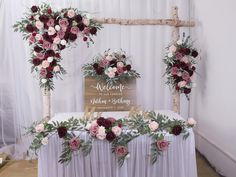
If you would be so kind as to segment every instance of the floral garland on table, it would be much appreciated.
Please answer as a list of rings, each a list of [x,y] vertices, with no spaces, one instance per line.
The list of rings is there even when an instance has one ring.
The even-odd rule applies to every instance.
[[[86,76],[90,76],[95,77],[98,79],[102,79],[106,81],[108,83],[114,83],[121,80],[128,80],[134,78],[140,78],[140,74],[136,72],[136,71],[132,69],[131,63],[128,59],[124,51],[121,50],[117,52],[111,52],[110,49],[106,51],[105,51],[103,55],[99,55],[94,58],[92,63],[85,64],[82,68],[85,77]]]
[[[167,65],[165,74],[167,77],[167,81],[166,83],[174,90],[180,93],[184,93],[187,97],[188,99],[188,94],[190,93],[192,88],[194,85],[193,80],[192,82],[192,77],[196,69],[195,65],[197,62],[196,56],[197,58],[198,54],[198,53],[196,49],[192,47],[192,43],[189,42],[190,37],[188,37],[179,40],[168,47],[167,46],[167,50],[168,50],[164,59],[164,63]]]
[[[35,123],[28,129],[27,133],[34,136],[34,139],[31,144],[30,149],[36,153],[42,146],[47,144],[51,136],[58,133],[59,138],[63,138],[63,149],[59,161],[61,163],[69,163],[72,158],[72,154],[81,151],[85,155],[89,154],[92,148],[92,142],[95,140],[105,140],[112,144],[112,151],[117,157],[119,165],[122,166],[124,162],[129,156],[128,143],[140,135],[148,135],[152,138],[151,151],[151,163],[154,164],[162,153],[168,149],[170,142],[164,140],[165,134],[169,133],[177,136],[183,133],[183,138],[186,139],[189,135],[188,129],[193,127],[196,123],[193,118],[188,119],[187,121],[172,119],[154,112],[148,112],[144,114],[137,114],[128,118],[116,120],[115,118],[106,118],[100,117],[94,120],[72,118],[67,121],[59,122],[50,122]],[[89,134],[89,139],[85,141],[80,136],[76,135],[75,131],[86,132]]]
[[[62,59],[61,56],[61,51],[67,47],[71,47],[77,38],[82,38],[84,42],[86,42],[89,47],[89,42],[93,42],[92,36],[96,35],[97,31],[101,29],[101,25],[92,19],[90,19],[88,13],[78,11],[78,9],[74,8],[65,8],[60,11],[53,11],[49,4],[43,4],[40,6],[32,6],[22,19],[22,20],[17,22],[13,27],[16,31],[23,33],[23,39],[28,41],[31,48],[31,59],[29,60],[32,65],[32,72],[36,72],[40,80],[40,86],[49,89],[53,89],[53,77],[59,78],[61,74],[66,74],[66,71],[60,63]]]

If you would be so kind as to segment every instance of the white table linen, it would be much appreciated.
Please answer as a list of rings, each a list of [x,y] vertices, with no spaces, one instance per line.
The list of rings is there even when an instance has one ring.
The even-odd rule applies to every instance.
[[[190,135],[187,140],[183,140],[182,134],[181,136],[166,135],[165,139],[171,142],[168,150],[161,155],[156,163],[152,165],[150,161],[151,138],[146,135],[140,136],[129,143],[128,147],[130,154],[130,158],[126,159],[122,167],[119,167],[116,157],[111,151],[111,144],[106,141],[95,140],[92,146],[92,150],[88,156],[84,156],[79,154],[74,154],[71,162],[67,165],[58,163],[59,157],[61,155],[62,147],[62,140],[57,136],[52,136],[49,141],[49,144],[40,149],[38,163],[38,177],[197,177],[194,134],[190,130]],[[55,116],[52,120],[63,121],[73,116],[76,117],[81,117],[84,113],[63,113]],[[129,114],[127,112],[108,112],[103,114],[104,117],[110,117],[121,118]],[[179,115],[170,111],[157,111],[160,113],[169,116],[169,117],[181,119]],[[83,134],[83,138],[88,138],[88,136]]]

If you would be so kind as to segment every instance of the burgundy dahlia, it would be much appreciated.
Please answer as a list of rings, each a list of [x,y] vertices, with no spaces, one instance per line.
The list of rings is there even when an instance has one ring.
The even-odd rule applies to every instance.
[[[50,18],[46,15],[41,15],[39,18],[40,21],[46,23],[49,19]]]
[[[32,12],[34,13],[38,11],[38,7],[36,6],[32,6],[31,9]]]
[[[189,55],[190,53],[191,52],[189,48],[185,48],[183,52],[184,52],[185,55]]]
[[[83,31],[85,27],[86,26],[82,23],[80,23],[76,26],[78,27],[80,31]]]
[[[175,125],[172,129],[171,133],[177,136],[178,135],[182,132],[182,127],[179,125]]]
[[[34,47],[34,51],[38,53],[42,51],[44,49],[40,48],[42,47],[36,46]]]
[[[104,70],[104,68],[100,67],[99,66],[96,70],[96,72],[98,75],[102,75]]]
[[[92,35],[96,35],[97,31],[97,28],[96,27],[92,27],[90,30],[90,32]]]
[[[29,23],[26,27],[26,30],[29,32],[33,32],[34,30],[34,26],[30,24]]]
[[[112,142],[116,137],[116,135],[111,131],[107,133],[106,138],[109,142]]]
[[[33,61],[32,61],[35,66],[37,66],[41,64],[41,60],[38,58],[34,58]]]
[[[81,22],[82,20],[82,16],[78,14],[78,16],[77,14],[74,18],[77,23]]]
[[[62,138],[66,136],[67,132],[67,128],[65,127],[61,127],[57,128],[57,133],[58,131],[59,138]]]

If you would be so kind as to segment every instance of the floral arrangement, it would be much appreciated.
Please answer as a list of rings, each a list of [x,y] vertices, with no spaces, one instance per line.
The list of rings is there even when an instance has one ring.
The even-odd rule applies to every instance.
[[[92,150],[92,141],[101,141],[105,140],[110,143],[112,147],[112,151],[117,157],[119,165],[122,166],[125,160],[130,156],[128,148],[128,143],[138,136],[147,134],[152,138],[151,151],[151,163],[154,164],[162,153],[168,149],[170,142],[165,140],[165,134],[169,133],[177,136],[182,134],[184,139],[188,138],[189,133],[188,129],[193,127],[197,122],[191,117],[187,121],[172,119],[154,112],[146,112],[145,115],[141,113],[134,115],[130,117],[117,120],[114,118],[107,118],[99,117],[94,120],[86,119],[79,119],[71,118],[67,121],[60,122],[49,122],[35,123],[30,127],[28,129],[27,133],[34,136],[34,139],[31,144],[30,149],[36,153],[42,146],[47,144],[52,135],[56,134],[63,139],[63,149],[59,161],[61,163],[68,163],[71,161],[73,153],[82,153],[86,156]],[[86,132],[89,137],[87,141],[82,139],[86,137],[78,136],[78,132]]]
[[[32,65],[32,71],[36,72],[40,80],[40,86],[50,89],[53,89],[53,79],[54,77],[58,78],[61,75],[66,73],[65,69],[61,66],[61,51],[67,47],[71,47],[77,38],[81,38],[89,45],[90,42],[94,43],[93,42],[92,36],[96,35],[97,31],[101,29],[101,25],[92,19],[89,18],[89,14],[79,11],[75,8],[66,8],[59,11],[53,11],[49,4],[43,4],[40,6],[32,6],[22,19],[16,23],[13,27],[16,31],[23,33],[23,39],[28,41],[31,48],[31,57],[29,61]]]
[[[184,36],[183,39],[181,39],[169,46],[167,49],[168,50],[164,59],[164,63],[167,65],[165,74],[167,77],[167,84],[172,87],[172,89],[180,93],[184,93],[187,97],[188,99],[188,94],[190,93],[192,88],[194,84],[192,80],[192,77],[196,69],[195,64],[197,63],[197,59],[198,54],[197,49],[193,48],[192,43],[189,42],[190,37],[185,38]]]
[[[83,69],[84,76],[92,76],[97,78],[98,79],[102,79],[106,81],[108,83],[114,83],[118,81],[119,80],[126,80],[134,78],[140,78],[140,74],[133,70],[131,64],[130,59],[129,61],[124,51],[121,50],[117,52],[111,52],[110,50],[106,50],[103,55],[100,54],[94,58],[92,63],[85,64],[82,69]]]

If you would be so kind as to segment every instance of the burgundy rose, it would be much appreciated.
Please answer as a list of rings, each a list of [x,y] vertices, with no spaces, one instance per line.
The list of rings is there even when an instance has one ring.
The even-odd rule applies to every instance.
[[[112,66],[116,66],[117,62],[116,60],[111,60],[109,64]]]
[[[190,53],[191,52],[189,48],[185,48],[183,52],[184,52],[185,55],[189,55]]]
[[[48,73],[47,73],[46,77],[49,78],[53,78],[53,74],[50,72]]]
[[[191,89],[189,88],[185,88],[184,91],[185,94],[189,94],[191,91]]]
[[[188,72],[191,78],[192,74],[193,76],[193,71],[192,70],[188,70]]]
[[[29,32],[33,32],[35,28],[34,27],[33,25],[29,24],[26,26],[26,30]]]
[[[70,33],[68,37],[69,40],[74,41],[77,39],[77,35],[75,34]]]
[[[195,50],[193,50],[191,54],[195,59],[198,55],[198,52]]]
[[[127,65],[126,67],[127,71],[130,71],[131,69],[131,65]]]
[[[41,60],[38,58],[34,58],[33,61],[32,61],[35,66],[37,66],[41,64]]]
[[[182,48],[181,48],[177,51],[180,53],[184,53],[184,49]]]
[[[47,22],[49,19],[50,18],[46,15],[41,15],[39,18],[40,21],[44,23],[48,23]]]
[[[54,67],[50,66],[48,68],[47,66],[47,71],[50,72],[54,71],[53,70],[53,68]],[[49,64],[51,65],[51,63]]]
[[[157,143],[157,148],[161,151],[167,150],[170,143],[168,141],[164,140],[158,140]]]
[[[196,67],[194,66],[192,66],[192,70],[195,71],[196,69]]]
[[[86,26],[82,23],[80,23],[76,26],[78,27],[80,31],[83,31],[85,27]]]
[[[49,56],[47,57],[51,57],[55,56],[55,52],[52,50],[47,50],[45,53],[45,55]]]
[[[49,33],[45,33],[41,36],[43,36],[43,39],[47,41],[52,43],[53,41],[49,35],[47,34]]]
[[[59,44],[58,47],[61,51],[62,50],[65,49],[65,45],[63,45]]]
[[[59,24],[63,29],[63,27],[67,27],[69,24],[68,19],[66,18],[61,19],[59,20]]]
[[[180,89],[178,85],[176,85],[175,88],[178,92]]]
[[[103,126],[104,122],[106,119],[103,117],[101,117],[97,119],[97,123],[99,126]]]
[[[60,58],[60,56],[61,58],[60,53],[56,53],[55,56],[56,58]]]
[[[111,131],[107,133],[106,138],[109,142],[113,141],[116,137],[116,135]]]
[[[116,122],[116,119],[112,117],[110,117],[106,119],[109,120],[112,124]]]
[[[38,53],[42,51],[44,49],[40,48],[42,47],[36,46],[34,47],[34,51]]]
[[[78,150],[79,149],[81,144],[80,139],[76,138],[77,137],[73,137],[73,138],[69,140],[69,146],[72,151]]]
[[[171,133],[177,136],[178,135],[182,132],[182,127],[180,125],[176,125],[172,128]]]
[[[103,124],[103,126],[107,129],[111,127],[112,127],[112,122],[110,120],[106,119],[105,120]]]
[[[99,66],[96,70],[96,72],[98,75],[102,75],[104,71],[104,68],[100,67]]]
[[[30,19],[32,22],[34,20],[34,16],[31,16]]]
[[[97,64],[99,63],[94,63],[93,66],[94,69],[97,69],[99,65]]]
[[[128,151],[127,147],[123,146],[117,146],[115,150],[116,155],[120,157],[125,156],[128,154]]]
[[[65,127],[60,127],[56,129],[58,130],[57,131],[60,138],[62,138],[66,136],[67,134],[67,128]]]
[[[51,67],[53,67],[57,65],[57,61],[55,60],[53,60],[50,64]]]
[[[36,6],[32,6],[31,9],[32,12],[34,13],[38,11],[38,7]]]
[[[97,28],[96,27],[92,27],[90,30],[90,32],[92,35],[96,35],[97,31]]]
[[[81,22],[82,20],[82,16],[78,14],[78,16],[77,14],[74,18],[77,23]]]

